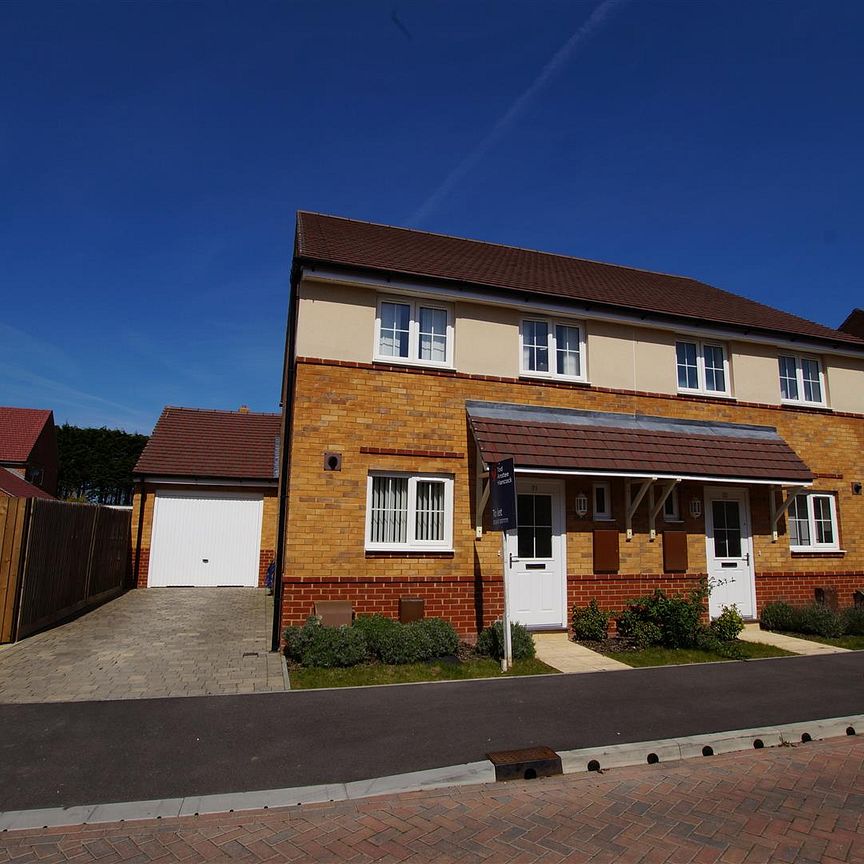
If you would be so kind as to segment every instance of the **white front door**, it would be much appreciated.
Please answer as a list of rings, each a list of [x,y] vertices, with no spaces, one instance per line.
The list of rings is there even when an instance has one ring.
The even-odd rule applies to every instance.
[[[712,618],[720,614],[724,606],[735,606],[744,618],[755,618],[755,586],[748,496],[746,489],[734,488],[710,487],[705,489],[705,511],[707,566],[709,581],[713,587],[709,599],[709,612]]]
[[[509,602],[512,619],[530,627],[566,627],[566,583],[563,486],[559,481],[536,481],[519,479],[517,487],[517,530],[508,532],[508,558],[507,565]]]

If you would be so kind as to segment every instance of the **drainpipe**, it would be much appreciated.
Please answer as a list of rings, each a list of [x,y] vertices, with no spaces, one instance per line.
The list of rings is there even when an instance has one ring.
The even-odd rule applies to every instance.
[[[279,509],[275,562],[274,587],[274,606],[271,641],[271,651],[278,651],[281,643],[281,614],[282,610],[285,533],[288,516],[288,498],[290,487],[290,455],[292,439],[296,369],[295,352],[298,307],[297,288],[302,270],[297,259],[297,245],[295,239],[295,250],[290,282],[283,375],[281,445],[278,489]]]

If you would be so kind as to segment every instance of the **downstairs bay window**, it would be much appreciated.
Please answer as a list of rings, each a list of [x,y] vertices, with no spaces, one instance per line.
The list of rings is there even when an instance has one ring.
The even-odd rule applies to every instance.
[[[367,495],[366,538],[365,546],[368,551],[452,551],[453,493],[453,477],[446,475],[372,472],[368,477]]]
[[[839,538],[835,496],[830,494],[808,493],[796,495],[787,512],[790,549],[794,552],[839,551]]]

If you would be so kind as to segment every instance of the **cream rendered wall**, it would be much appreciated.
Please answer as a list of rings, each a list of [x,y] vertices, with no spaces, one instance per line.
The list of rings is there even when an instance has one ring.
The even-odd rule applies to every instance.
[[[634,327],[591,320],[586,326],[587,336],[587,369],[589,382],[596,386],[633,390],[635,381]]]
[[[857,361],[851,358],[832,357],[823,359],[827,382],[829,405],[833,410],[857,413],[864,413],[864,361]]]
[[[732,342],[729,347],[731,361],[732,395],[740,401],[755,402],[762,404],[780,404],[778,350],[770,346],[748,343]]]
[[[370,362],[372,358],[377,294],[369,289],[320,283],[309,280],[302,280],[298,289],[299,307],[296,340],[296,355],[301,356],[359,362]]]
[[[519,331],[520,315],[517,310],[478,304],[461,302],[456,304],[455,345],[455,366],[458,371],[470,374],[487,375],[516,378],[519,374]]]
[[[676,338],[675,334],[669,331],[654,330],[642,328],[634,328],[636,358],[635,371],[635,389],[642,392],[673,394],[677,393],[677,372],[675,346]]]

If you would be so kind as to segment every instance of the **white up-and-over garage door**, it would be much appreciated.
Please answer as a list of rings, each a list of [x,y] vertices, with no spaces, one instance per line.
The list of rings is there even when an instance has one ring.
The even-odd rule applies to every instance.
[[[196,492],[167,492],[157,492],[155,498],[148,581],[149,587],[185,586],[202,587],[225,586],[258,586],[258,579],[263,500],[260,495]]]

